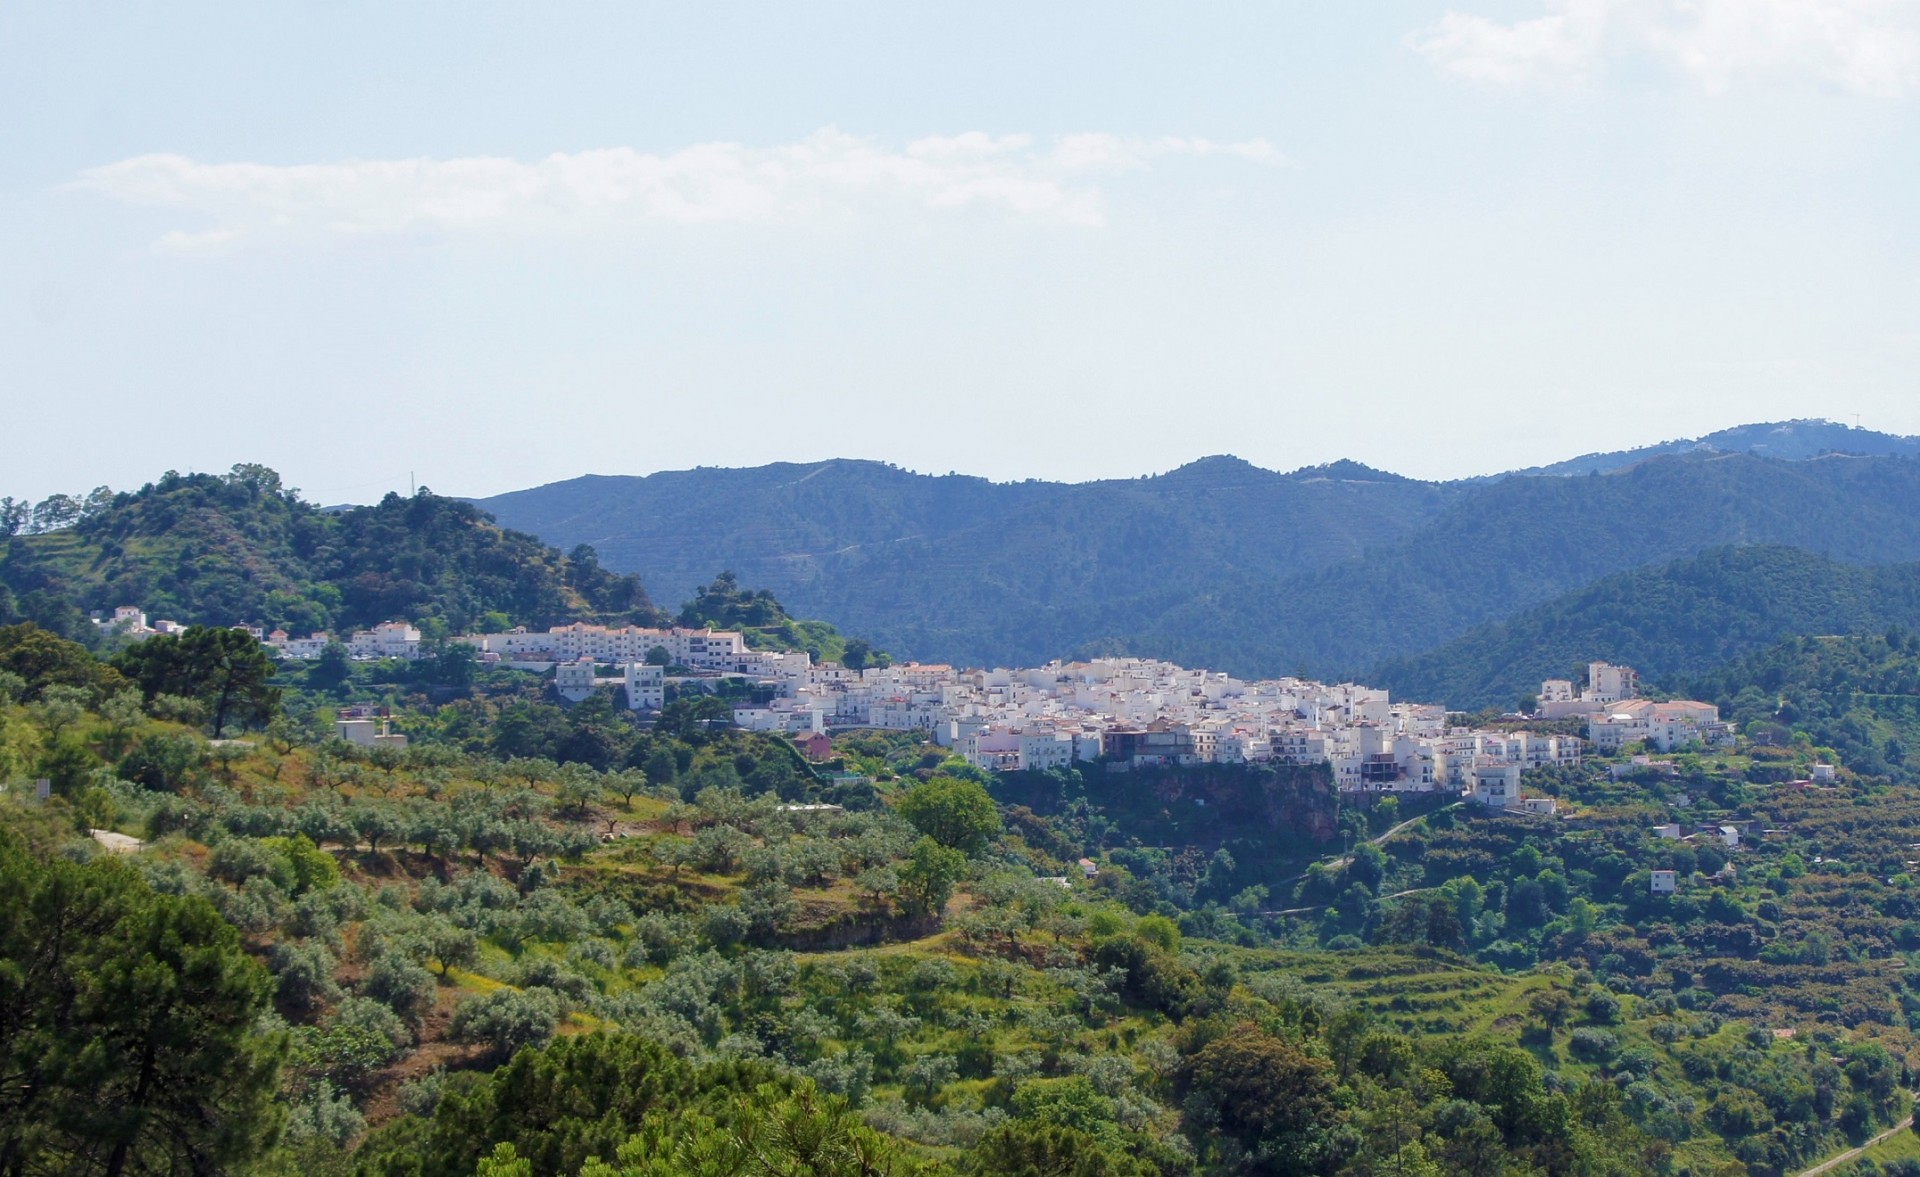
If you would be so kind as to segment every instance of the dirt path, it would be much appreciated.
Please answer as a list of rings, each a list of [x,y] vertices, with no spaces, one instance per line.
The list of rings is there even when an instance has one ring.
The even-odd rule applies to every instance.
[[[1434,815],[1424,814],[1399,822],[1381,834],[1366,841],[1378,847],[1408,828]],[[1298,914],[1319,910],[1328,905],[1260,912],[1264,916]],[[1324,861],[1328,869],[1342,869],[1352,861],[1349,855]],[[1276,889],[1306,878],[1304,873],[1281,881],[1274,885]],[[1396,898],[1432,888],[1420,888],[1377,898],[1384,899]],[[1436,813],[1456,808],[1464,803],[1457,801],[1432,812]]]
[[[1817,1165],[1801,1171],[1795,1177],[1817,1177],[1861,1156],[1871,1147],[1911,1127],[1913,1123],[1913,1117],[1909,1116],[1897,1125],[1877,1135],[1861,1146],[1851,1149]]]
[[[1271,916],[1301,914],[1322,910],[1332,906],[1332,903],[1314,906],[1259,912],[1263,916]],[[1435,890],[1437,887],[1422,887],[1376,897],[1376,901],[1384,901]]]

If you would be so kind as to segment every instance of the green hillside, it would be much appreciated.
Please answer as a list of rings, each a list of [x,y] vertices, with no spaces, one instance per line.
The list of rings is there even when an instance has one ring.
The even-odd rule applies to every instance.
[[[1802,731],[1815,743],[1835,749],[1851,768],[1913,784],[1920,779],[1920,724],[1920,638],[1905,624],[1894,624],[1883,634],[1797,637],[1704,674],[1683,679],[1680,687],[1700,698],[1718,702],[1727,718],[1751,727],[1771,725],[1781,733]]]
[[[1795,634],[1881,631],[1892,625],[1920,626],[1920,565],[1906,564],[1865,567],[1838,563],[1792,548],[1755,546],[1719,549],[1667,564],[1618,574],[1501,621],[1480,626],[1425,654],[1383,663],[1363,676],[1405,698],[1435,700],[1456,708],[1513,707],[1545,678],[1567,677],[1579,665],[1596,658],[1632,665],[1651,681],[1670,682],[1677,676],[1694,676]]]
[[[1022,774],[984,790],[969,770],[901,733],[842,735],[834,751],[872,780],[824,779],[777,736],[718,729],[683,701],[647,728],[602,696],[563,711],[514,671],[491,673],[449,701],[388,694],[410,747],[361,749],[327,737],[325,695],[289,679],[278,713],[257,736],[210,743],[181,705],[202,693],[188,680],[146,699],[80,648],[22,627],[0,632],[0,781],[51,777],[53,797],[0,791],[0,948],[10,1018],[0,1028],[0,1063],[22,1079],[0,1105],[0,1145],[24,1172],[191,1171],[267,1175],[691,1175],[1196,1177],[1247,1174],[1787,1175],[1872,1137],[1909,1114],[1920,1014],[1905,954],[1920,950],[1920,907],[1901,857],[1920,834],[1920,800],[1849,765],[1831,790],[1781,787],[1828,750],[1780,706],[1736,750],[1680,760],[1679,777],[1615,780],[1602,763],[1529,774],[1528,791],[1558,796],[1568,816],[1551,820],[1444,805],[1414,821],[1390,799],[1355,804],[1328,789],[1324,770]],[[1888,695],[1913,690],[1914,652],[1904,637],[1833,660],[1798,655],[1780,674]],[[1751,828],[1745,846],[1658,837],[1659,821]],[[1675,895],[1649,893],[1649,869],[1676,871]],[[349,695],[377,683],[380,666],[356,665]],[[1355,849],[1314,861],[1343,832]]]
[[[390,618],[437,619],[458,632],[486,618],[539,627],[574,620],[663,621],[636,577],[607,571],[586,547],[565,555],[527,534],[501,528],[473,505],[421,490],[409,499],[392,493],[375,505],[328,512],[306,502],[263,466],[239,466],[227,475],[170,473],[136,492],[113,495],[62,529],[10,536],[0,561],[0,622],[24,618],[73,637],[87,633],[86,614],[136,604],[155,618],[216,625],[250,622],[300,633],[371,625]]]

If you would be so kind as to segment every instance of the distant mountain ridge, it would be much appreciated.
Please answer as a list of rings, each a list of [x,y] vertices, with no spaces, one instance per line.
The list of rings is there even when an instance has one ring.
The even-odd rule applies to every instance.
[[[1676,453],[1647,451],[1596,478],[1533,474],[1443,483],[1418,481],[1344,461],[1282,473],[1219,455],[1156,476],[1071,484],[915,474],[883,463],[847,460],[663,473],[645,477],[589,476],[478,501],[502,523],[564,547],[590,543],[610,568],[637,571],[664,594],[682,594],[721,567],[776,593],[802,615],[826,618],[907,658],[1003,665],[1114,651],[1158,656],[1245,673],[1350,674],[1421,652],[1610,575],[1728,545],[1788,545],[1852,565],[1920,560],[1920,466],[1906,440],[1812,421],[1730,429]],[[1888,453],[1851,457],[1826,444],[1837,439]],[[1740,451],[1769,445],[1779,458]]]
[[[1622,451],[1593,453],[1543,466],[1522,469],[1494,477],[1521,475],[1573,475],[1613,472],[1659,456],[1699,452],[1741,453],[1784,460],[1805,460],[1829,454],[1848,454],[1862,456],[1920,456],[1920,437],[1892,435],[1820,419],[1801,419],[1789,421],[1736,426],[1694,439],[1675,440]]]
[[[998,484],[972,477],[918,475],[879,463],[843,460],[740,470],[694,470],[634,478],[587,477],[479,502],[504,523],[568,544],[590,543],[609,567],[639,569],[664,597],[702,581],[716,568],[732,569],[743,584],[768,587],[809,617],[825,606],[885,627],[877,643],[932,658],[980,662],[1052,657],[1092,640],[1125,635],[1190,595],[1195,579],[1269,581],[1357,557],[1372,544],[1400,539],[1465,489],[1381,475],[1354,464],[1280,475],[1235,459],[1211,457],[1151,478],[1072,484],[1029,482]]]

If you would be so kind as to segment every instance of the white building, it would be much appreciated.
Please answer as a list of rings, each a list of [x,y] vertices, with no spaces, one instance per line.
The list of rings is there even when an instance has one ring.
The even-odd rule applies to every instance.
[[[1657,895],[1664,894],[1673,894],[1677,888],[1677,873],[1673,870],[1652,870],[1650,874],[1650,892]]]
[[[1610,703],[1637,698],[1637,672],[1630,667],[1618,666],[1602,661],[1594,661],[1589,664],[1588,675],[1588,684],[1585,697],[1595,702]]]
[[[562,662],[586,659],[603,664],[644,663],[655,649],[663,649],[670,664],[705,671],[758,674],[778,672],[791,675],[811,660],[804,652],[787,652],[776,655],[748,650],[742,633],[683,628],[657,629],[636,626],[612,627],[574,622],[539,633],[520,628],[508,632],[470,635],[457,639],[510,661],[542,661]]]
[[[278,657],[293,660],[316,660],[331,641],[331,635],[325,632],[316,632],[305,638],[290,637],[285,630],[277,629],[266,635],[265,643]]]
[[[596,665],[590,658],[566,662],[555,667],[555,689],[562,698],[572,703],[578,703],[591,696],[598,684]]]
[[[1490,808],[1503,808],[1519,805],[1521,800],[1520,789],[1521,765],[1496,761],[1476,766],[1474,770],[1473,801]]]
[[[116,608],[110,618],[94,618],[94,624],[102,635],[142,638],[152,635],[158,631],[148,625],[148,615],[137,606],[122,605]]]
[[[626,689],[629,709],[660,711],[664,706],[664,667],[631,661],[624,667],[624,684]]]
[[[788,701],[776,699],[776,706],[741,706],[733,708],[733,718],[736,725],[748,731],[777,732],[793,735],[825,732],[823,713],[817,708],[777,705]]]
[[[335,735],[350,744],[368,749],[384,747],[404,749],[408,742],[407,735],[389,732],[387,719],[342,719],[335,722]]]
[[[1018,763],[1021,770],[1043,770],[1069,767],[1075,759],[1075,741],[1071,733],[1049,729],[1035,729],[1020,733],[1018,745]]]
[[[1718,709],[1713,705],[1688,699],[1658,703],[1645,700],[1629,700],[1609,705],[1604,712],[1588,719],[1588,736],[1597,751],[1613,753],[1630,744],[1643,743],[1663,753],[1722,742],[1731,730],[1719,722]]]
[[[346,643],[350,654],[357,659],[381,659],[392,658],[411,660],[419,658],[422,635],[417,628],[403,621],[386,621],[369,630],[357,631],[350,636]]]

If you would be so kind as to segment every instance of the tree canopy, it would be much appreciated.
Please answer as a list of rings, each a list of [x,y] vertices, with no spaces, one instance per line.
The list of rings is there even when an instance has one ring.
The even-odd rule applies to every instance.
[[[898,802],[898,812],[914,827],[941,845],[971,856],[980,852],[1001,828],[999,813],[992,798],[978,782],[940,775],[913,787]]]
[[[184,633],[155,635],[129,647],[115,658],[114,666],[135,682],[149,702],[163,694],[204,703],[216,739],[223,735],[229,722],[246,727],[264,726],[277,711],[279,691],[270,684],[276,668],[260,643],[244,630],[209,627],[189,627]]]
[[[272,987],[267,974],[241,950],[238,932],[204,899],[155,893],[123,864],[39,861],[6,831],[0,830],[0,1170],[9,1173],[131,1174],[223,1171],[246,1161],[270,1142],[279,1121],[273,1099],[285,1040],[257,1029]]]

